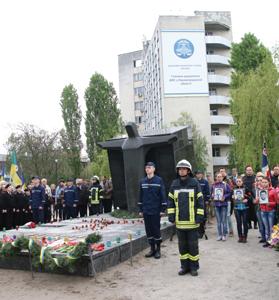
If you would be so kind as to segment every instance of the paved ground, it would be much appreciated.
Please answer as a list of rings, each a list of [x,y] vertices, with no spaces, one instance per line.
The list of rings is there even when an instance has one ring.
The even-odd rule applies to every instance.
[[[0,281],[1,285],[0,294],[1,300],[10,299],[29,299],[36,298],[41,300],[66,299],[91,299],[110,300],[173,299],[177,300],[184,299],[251,299],[258,300],[279,299],[279,269],[276,265],[279,260],[279,253],[271,249],[262,248],[261,244],[258,244],[258,230],[250,230],[248,244],[237,244],[237,237],[230,238],[225,242],[216,242],[215,237],[215,226],[208,229],[209,240],[200,241],[201,267],[198,277],[194,278],[189,275],[181,277],[177,275],[179,264],[177,245],[177,240],[165,242],[162,249],[162,260],[145,259],[142,252],[134,258],[134,266],[132,267],[126,262],[98,275],[97,280],[88,278],[46,274],[35,274],[35,279],[31,280],[30,272],[20,271],[0,270]]]

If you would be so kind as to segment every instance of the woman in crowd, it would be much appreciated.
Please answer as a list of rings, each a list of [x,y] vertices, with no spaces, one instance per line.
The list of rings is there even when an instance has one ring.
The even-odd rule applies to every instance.
[[[214,202],[216,216],[217,222],[217,228],[218,234],[217,241],[226,241],[228,232],[227,223],[227,209],[228,205],[227,202],[229,198],[230,200],[231,195],[231,191],[230,187],[227,183],[223,182],[223,176],[220,172],[216,176],[216,182],[212,185],[211,194],[211,198]]]

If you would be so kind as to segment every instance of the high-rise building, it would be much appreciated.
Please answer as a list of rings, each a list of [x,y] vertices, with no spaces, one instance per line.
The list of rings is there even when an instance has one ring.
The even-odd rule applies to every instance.
[[[229,126],[233,123],[229,107],[229,90],[231,69],[229,63],[230,50],[232,40],[231,19],[230,12],[220,12],[196,11],[194,16],[160,16],[151,39],[143,43],[143,50],[119,55],[120,105],[124,121],[134,121],[139,125],[139,129],[150,130],[169,126],[180,117],[182,112],[188,112],[197,125],[203,136],[207,138],[209,157],[208,171],[228,164],[228,154],[231,143],[229,136]]]

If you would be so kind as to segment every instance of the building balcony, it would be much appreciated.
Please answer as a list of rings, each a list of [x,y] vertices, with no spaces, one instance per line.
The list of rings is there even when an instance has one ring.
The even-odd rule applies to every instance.
[[[230,30],[230,26],[229,25],[224,23],[220,21],[214,20],[215,21],[211,20],[206,20],[205,23],[205,29],[208,31],[226,31]]]
[[[231,125],[235,122],[233,122],[233,118],[230,116],[215,115],[211,115],[210,117],[211,123],[211,125]]]
[[[212,145],[231,145],[232,143],[232,141],[230,137],[226,135],[213,135],[215,136],[211,136],[211,139]]]
[[[207,45],[211,46],[213,48],[221,48],[230,49],[231,47],[231,41],[221,36],[213,35],[207,35],[209,36],[205,36],[205,40]]]
[[[227,166],[229,163],[228,159],[225,155],[224,157],[220,156],[221,157],[213,157],[213,165],[216,166]]]
[[[217,66],[228,67],[230,66],[229,62],[229,58],[225,56],[221,55],[210,54],[212,55],[207,55],[207,61],[208,65],[213,66]]]
[[[208,80],[209,84],[213,84],[217,86],[228,86],[230,83],[230,77],[228,76],[214,74],[210,74],[209,72],[208,76]]]
[[[226,96],[216,95],[210,95],[209,97],[209,101],[210,105],[228,105],[226,106],[230,105],[230,98]]]

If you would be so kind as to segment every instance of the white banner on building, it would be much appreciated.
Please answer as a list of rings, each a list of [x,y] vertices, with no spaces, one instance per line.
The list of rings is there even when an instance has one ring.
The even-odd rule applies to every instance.
[[[207,66],[206,57],[205,34],[203,30],[171,31],[167,31],[161,30],[162,42],[163,71],[164,83],[164,93],[165,97],[194,96],[208,96],[208,91]]]

